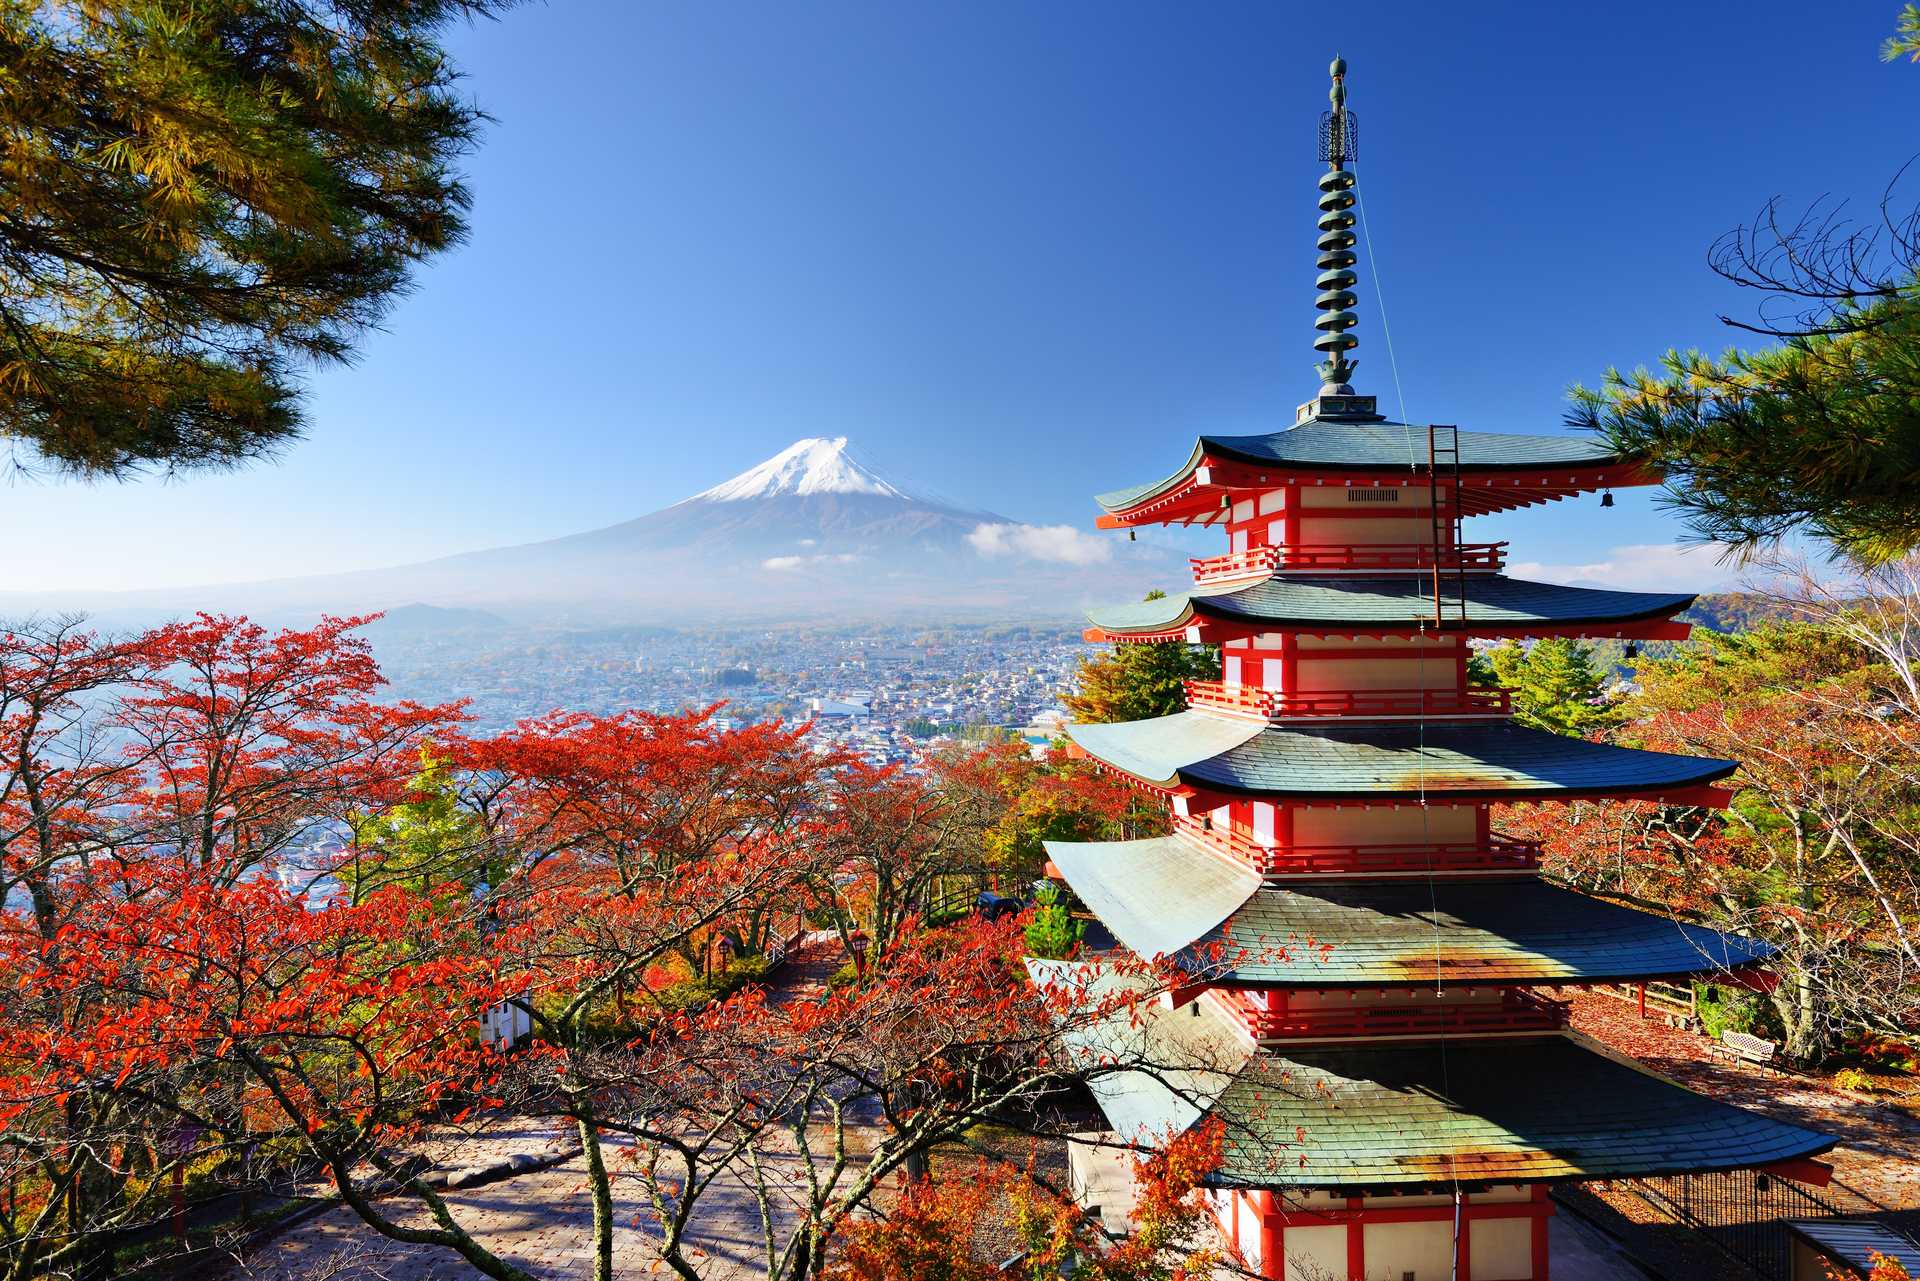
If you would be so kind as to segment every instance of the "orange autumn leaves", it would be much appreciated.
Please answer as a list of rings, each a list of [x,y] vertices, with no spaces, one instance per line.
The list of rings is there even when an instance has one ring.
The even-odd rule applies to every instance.
[[[1202,1123],[1132,1162],[1137,1199],[1124,1240],[1111,1241],[1096,1221],[1035,1178],[1030,1170],[983,1161],[937,1170],[932,1178],[910,1185],[884,1215],[849,1223],[828,1270],[829,1281],[997,1281],[1010,1275],[1032,1281],[1184,1281],[1208,1276],[1228,1259],[1210,1235],[1203,1182],[1222,1165],[1224,1134],[1218,1123]]]

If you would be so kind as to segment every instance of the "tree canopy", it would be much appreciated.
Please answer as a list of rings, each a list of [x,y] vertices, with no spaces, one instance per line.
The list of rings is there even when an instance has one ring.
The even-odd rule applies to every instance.
[[[301,428],[300,381],[305,364],[348,360],[355,338],[380,319],[407,287],[412,266],[463,238],[469,195],[453,168],[484,118],[456,89],[457,75],[435,38],[453,19],[498,11],[512,0],[221,0],[191,5],[149,0],[7,0],[0,12],[0,356],[0,436],[24,446],[23,465],[88,476],[115,476],[144,469],[229,466],[269,452]]]
[[[1175,642],[1119,643],[1106,652],[1081,659],[1073,685],[1062,701],[1080,723],[1114,723],[1169,715],[1186,709],[1185,682],[1189,680],[1218,680],[1221,672],[1218,647]],[[1166,593],[1156,590],[1144,597],[1148,601],[1163,598]]]
[[[1664,658],[1639,663],[1640,691],[1623,704],[1624,715],[1608,737],[1622,745],[1737,760],[1734,804],[1724,811],[1632,801],[1579,802],[1571,812],[1548,806],[1511,806],[1503,826],[1545,842],[1549,871],[1578,886],[1660,904],[1678,916],[1765,939],[1777,949],[1768,966],[1781,980],[1768,994],[1744,998],[1750,1013],[1798,1059],[1815,1060],[1862,1036],[1906,1037],[1914,1025],[1920,952],[1920,739],[1919,562],[1911,559],[1835,589],[1809,581],[1779,601],[1794,617],[1733,635],[1702,632]]]
[[[1474,658],[1473,675],[1481,683],[1500,685],[1512,691],[1515,719],[1521,724],[1577,737],[1601,731],[1618,722],[1619,714],[1607,698],[1603,685],[1604,674],[1587,643],[1563,637],[1548,637],[1524,646],[1508,640]]]

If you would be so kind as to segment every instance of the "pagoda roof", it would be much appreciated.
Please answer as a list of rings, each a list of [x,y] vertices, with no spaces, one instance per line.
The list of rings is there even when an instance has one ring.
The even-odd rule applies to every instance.
[[[1455,1043],[1341,1048],[1257,1056],[1218,1099],[1213,1110],[1228,1122],[1224,1179],[1255,1184],[1271,1181],[1281,1165],[1288,1184],[1385,1185],[1460,1181],[1527,1182],[1641,1177],[1751,1168],[1817,1155],[1836,1145],[1831,1137],[1705,1097],[1566,1036],[1549,1036],[1538,1040],[1477,1045]]]
[[[1375,421],[1359,422],[1315,418],[1276,432],[1239,436],[1201,436],[1183,468],[1158,481],[1096,496],[1096,501],[1110,512],[1122,512],[1181,483],[1210,457],[1298,471],[1421,473],[1426,471],[1426,426]],[[1633,462],[1599,439],[1561,435],[1530,435],[1459,431],[1459,468],[1475,472],[1540,472],[1575,468],[1585,471]]]
[[[1435,613],[1430,579],[1422,575],[1341,578],[1273,576],[1257,582],[1205,587],[1150,600],[1092,610],[1088,619],[1101,631],[1114,634],[1173,632],[1198,619],[1212,619],[1255,627],[1360,629],[1370,625],[1401,630],[1431,624]],[[1632,592],[1538,583],[1495,575],[1466,575],[1463,583],[1448,582],[1448,607],[1453,609],[1455,591],[1464,591],[1467,628],[1523,632],[1529,626],[1603,625],[1666,619],[1693,604],[1692,594]]]
[[[1572,1034],[1485,1042],[1448,1041],[1255,1052],[1203,1001],[1199,1017],[1145,1003],[1065,1034],[1076,1052],[1095,1068],[1090,1087],[1115,1133],[1126,1142],[1153,1142],[1210,1114],[1225,1124],[1225,1162],[1210,1181],[1231,1186],[1362,1189],[1627,1178],[1753,1168],[1812,1157],[1835,1146],[1833,1138],[1693,1093]],[[1028,961],[1037,982],[1119,982],[1071,974],[1097,966]]]
[[[1763,962],[1773,949],[1762,943],[1590,897],[1529,876],[1448,880],[1328,880],[1275,885],[1180,836],[1120,842],[1045,844],[1048,856],[1074,891],[1120,943],[1143,957],[1182,957],[1197,975],[1228,982],[1315,987],[1368,987],[1433,983],[1540,984],[1640,981],[1728,969]]]
[[[1738,762],[1612,746],[1500,721],[1436,721],[1286,727],[1189,710],[1169,716],[1123,723],[1066,725],[1069,739],[1096,760],[1154,786],[1278,798],[1319,799],[1394,799],[1444,794],[1453,797],[1516,798],[1658,793],[1703,785],[1733,773]]]

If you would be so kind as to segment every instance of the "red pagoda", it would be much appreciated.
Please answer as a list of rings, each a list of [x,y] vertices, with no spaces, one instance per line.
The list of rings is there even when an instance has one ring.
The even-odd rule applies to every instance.
[[[1187,711],[1150,721],[1069,726],[1077,751],[1171,806],[1174,834],[1159,839],[1047,846],[1052,866],[1106,931],[1081,961],[1055,966],[1098,984],[1105,949],[1177,960],[1191,977],[1127,1034],[1132,1055],[1206,1046],[1205,1067],[1102,1075],[1094,1089],[1113,1135],[1140,1143],[1214,1115],[1225,1123],[1227,1158],[1212,1194],[1220,1229],[1266,1277],[1478,1281],[1546,1281],[1553,1183],[1748,1169],[1820,1182],[1830,1138],[1685,1091],[1568,1030],[1567,1007],[1548,990],[1705,977],[1760,984],[1766,945],[1574,893],[1540,877],[1538,848],[1491,828],[1494,803],[1610,797],[1722,806],[1734,762],[1611,747],[1516,725],[1506,692],[1469,683],[1469,641],[1564,636],[1681,640],[1691,596],[1583,589],[1506,578],[1503,545],[1463,541],[1464,519],[1659,479],[1595,439],[1479,433],[1388,422],[1354,389],[1355,128],[1338,59],[1321,139],[1317,346],[1322,387],[1286,431],[1199,439],[1186,463],[1166,479],[1102,497],[1101,528],[1195,523],[1225,530],[1227,554],[1194,562],[1190,591],[1092,614],[1093,642],[1206,642],[1222,647],[1221,679],[1190,684]]]

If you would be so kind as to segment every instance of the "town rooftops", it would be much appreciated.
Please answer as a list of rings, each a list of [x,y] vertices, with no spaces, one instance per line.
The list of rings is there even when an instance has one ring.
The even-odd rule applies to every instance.
[[[1714,972],[1762,962],[1771,952],[1769,945],[1593,898],[1528,876],[1441,882],[1360,880],[1268,886],[1257,876],[1179,836],[1132,841],[1087,843],[1046,842],[1047,855],[1073,890],[1122,945],[1144,957],[1180,957],[1196,975],[1234,983],[1318,987],[1501,983],[1538,984],[1622,982]]]
[[[1737,762],[1615,747],[1499,721],[1274,727],[1258,722],[1188,710],[1170,716],[1125,723],[1067,725],[1069,739],[1094,759],[1151,785],[1168,789],[1186,788],[1218,795],[1331,800],[1423,797],[1548,799],[1578,796],[1659,794],[1703,786],[1734,772]]]
[[[1253,630],[1329,627],[1346,633],[1372,626],[1392,630],[1432,627],[1436,611],[1429,576],[1329,578],[1289,578],[1276,575],[1251,584],[1245,582],[1172,594],[1154,600],[1101,608],[1087,616],[1098,630],[1116,637],[1178,633],[1196,621],[1215,620]],[[1456,609],[1456,594],[1464,590],[1466,629],[1506,635],[1524,634],[1532,627],[1559,629],[1577,625],[1607,626],[1666,619],[1693,604],[1691,594],[1630,592],[1530,582],[1497,575],[1466,575],[1463,581],[1449,578],[1445,588],[1448,613]]]
[[[1449,1042],[1342,1047],[1279,1053],[1255,1052],[1203,999],[1196,1014],[1146,1003],[1065,1033],[1075,1053],[1090,1066],[1090,1086],[1118,1139],[1152,1143],[1209,1115],[1224,1122],[1226,1158],[1213,1183],[1269,1187],[1404,1190],[1445,1186],[1624,1178],[1754,1168],[1811,1157],[1835,1145],[1829,1137],[1697,1095],[1610,1055],[1577,1036],[1555,1035],[1484,1043]],[[1093,987],[1105,982],[1090,963],[1028,961],[1037,982]]]

